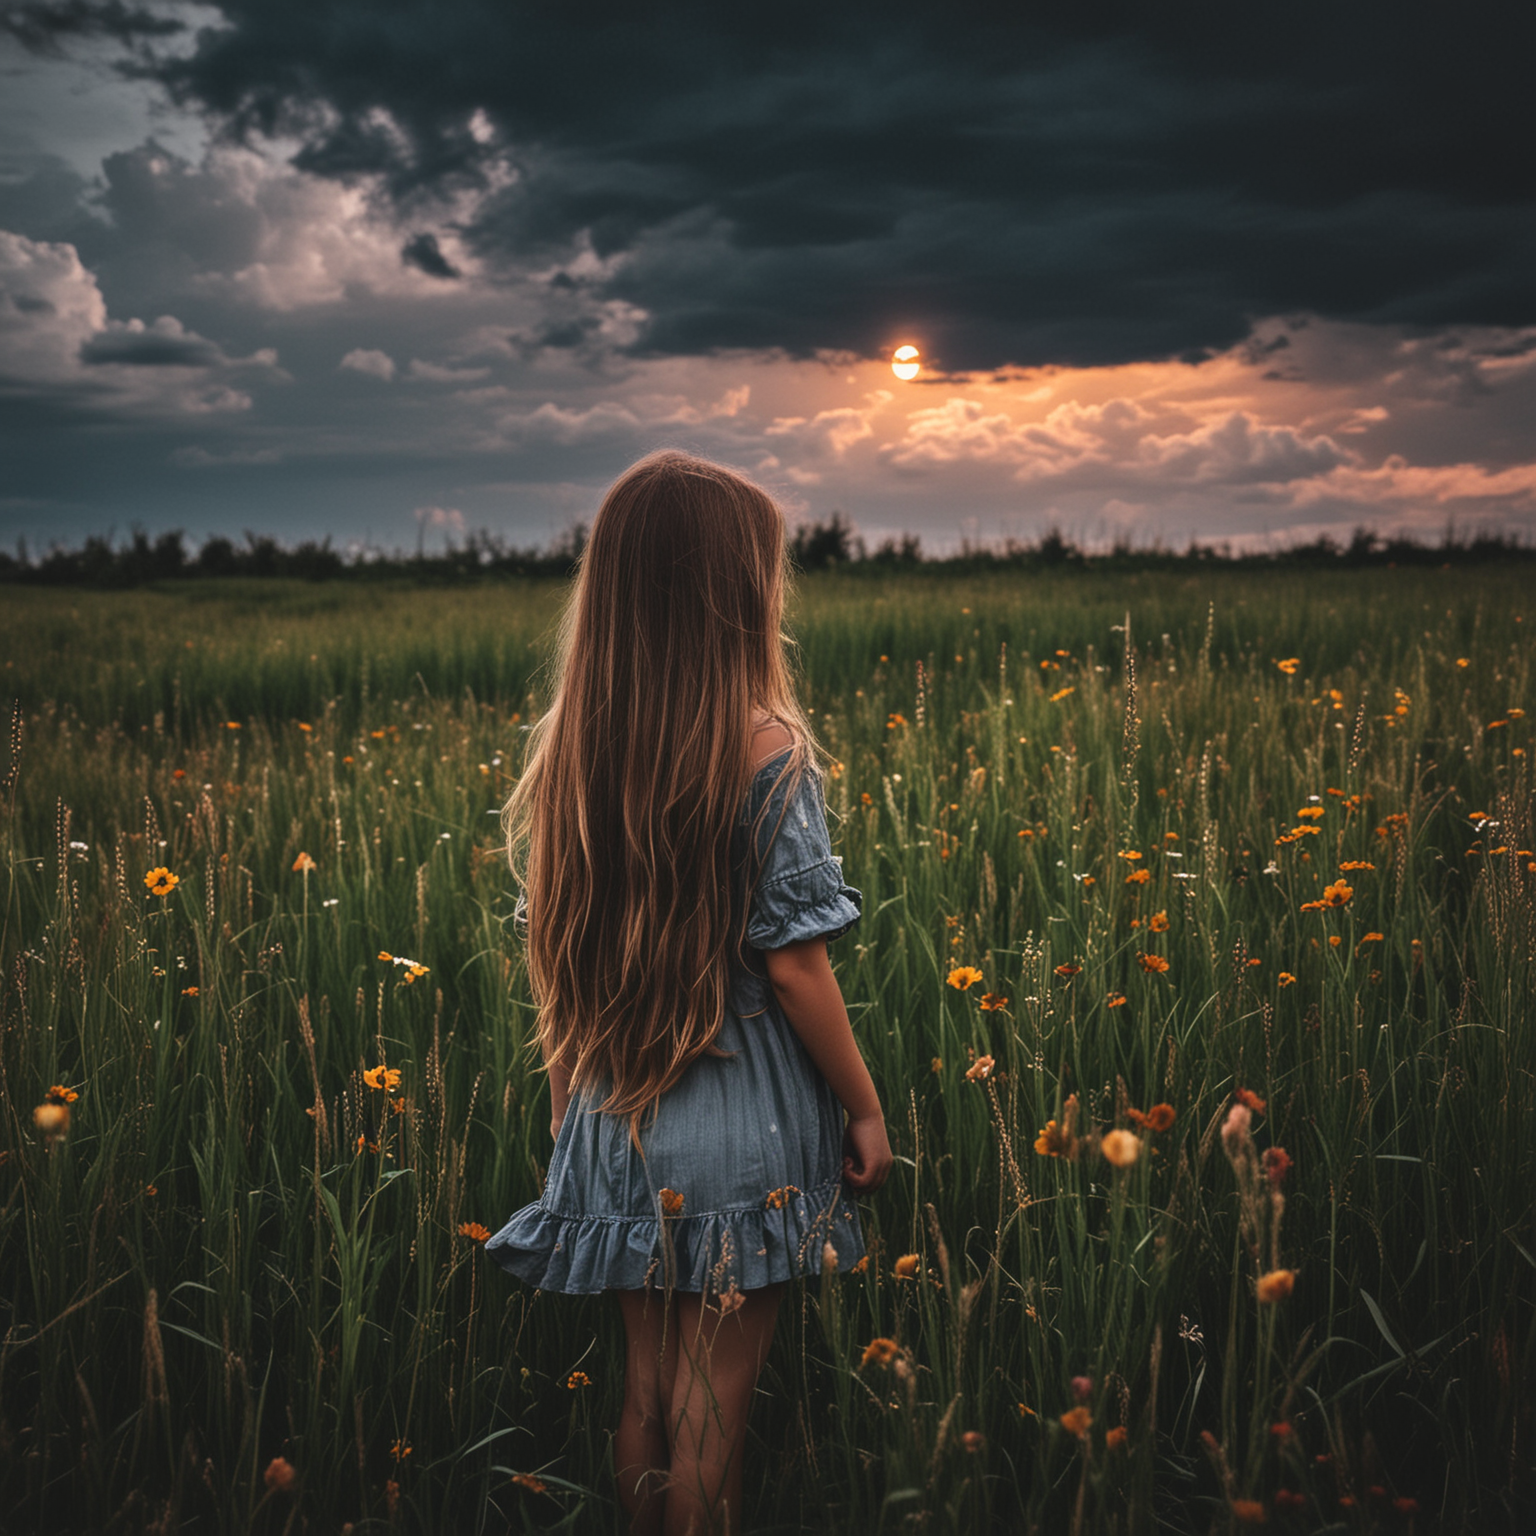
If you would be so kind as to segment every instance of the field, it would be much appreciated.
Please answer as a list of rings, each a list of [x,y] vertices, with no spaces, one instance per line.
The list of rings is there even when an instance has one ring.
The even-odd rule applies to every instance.
[[[833,836],[866,915],[832,953],[899,1155],[891,1182],[864,1208],[870,1265],[793,1287],[756,1406],[747,1479],[756,1532],[1511,1531],[1536,1524],[1536,1031],[1536,833],[1531,816],[1535,607],[1522,570],[1447,573],[806,577],[792,613],[806,700],[828,753]],[[16,721],[0,794],[0,1530],[98,1532],[601,1531],[619,1528],[607,1455],[623,1360],[612,1302],[532,1294],[484,1260],[476,1236],[537,1195],[549,1150],[547,1093],[526,1052],[531,1019],[496,820],[540,695],[558,582],[488,584],[455,591],[226,581],[128,593],[6,592],[0,658]],[[393,1094],[364,1078],[381,1064],[401,1075]]]

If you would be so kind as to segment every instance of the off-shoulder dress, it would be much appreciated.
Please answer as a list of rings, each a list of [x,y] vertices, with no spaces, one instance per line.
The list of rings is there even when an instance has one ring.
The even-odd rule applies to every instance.
[[[700,1057],[662,1098],[640,1133],[641,1152],[631,1143],[627,1119],[598,1112],[602,1086],[574,1093],[560,1130],[540,1200],[521,1209],[486,1244],[486,1251],[503,1267],[539,1289],[576,1294],[654,1286],[725,1295],[821,1271],[828,1242],[845,1272],[865,1253],[856,1207],[841,1185],[844,1111],[786,1018],[759,963],[733,975],[728,1007],[717,1043],[728,1055]],[[744,801],[736,831],[742,851],[754,844],[760,871],[749,904],[747,942],[761,952],[817,936],[840,937],[859,919],[862,896],[842,880],[841,862],[831,851],[821,776],[808,764],[792,789],[784,778],[787,749],[759,766]]]

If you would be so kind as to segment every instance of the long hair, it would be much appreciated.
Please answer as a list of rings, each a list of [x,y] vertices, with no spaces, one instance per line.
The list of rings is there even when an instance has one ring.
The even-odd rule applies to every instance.
[[[577,1088],[608,1081],[604,1112],[627,1116],[636,1144],[641,1117],[702,1053],[714,1052],[746,926],[744,871],[733,867],[732,835],[751,776],[752,717],[758,709],[784,723],[795,743],[783,773],[796,778],[808,759],[812,734],[794,695],[781,630],[786,581],[784,517],[766,492],[723,467],[680,452],[662,451],[640,460],[611,487],[595,518],[558,631],[554,702],[530,732],[526,766],[503,811],[509,861],[523,888],[528,923],[527,964],[545,1061],[563,1060]]]

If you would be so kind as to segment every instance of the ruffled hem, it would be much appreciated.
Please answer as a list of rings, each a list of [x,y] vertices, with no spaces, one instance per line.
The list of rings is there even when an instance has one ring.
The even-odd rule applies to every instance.
[[[864,1255],[865,1248],[856,1210],[837,1179],[808,1192],[784,1191],[783,1204],[662,1219],[591,1215],[566,1215],[545,1209],[540,1201],[523,1208],[485,1244],[485,1251],[502,1267],[540,1290],[577,1294],[654,1286],[696,1293],[722,1294],[734,1288],[747,1291],[823,1270],[825,1244],[830,1242],[844,1273]]]

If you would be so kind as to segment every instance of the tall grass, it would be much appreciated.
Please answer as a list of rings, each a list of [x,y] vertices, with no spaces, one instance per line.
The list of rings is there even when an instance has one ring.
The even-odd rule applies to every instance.
[[[1530,612],[1518,571],[1315,576],[807,579],[793,617],[812,717],[830,754],[834,836],[866,915],[833,950],[855,1025],[887,1104],[898,1170],[866,1210],[872,1262],[792,1291],[755,1413],[748,1480],[756,1531],[1225,1530],[1262,1516],[1276,1529],[1518,1530],[1532,1519],[1536,944]],[[474,1235],[536,1196],[549,1148],[546,1089],[528,1065],[529,1007],[494,814],[512,782],[560,587],[528,582],[456,592],[209,584],[123,594],[14,592],[0,618],[4,676],[17,710],[0,823],[5,885],[0,993],[0,1505],[14,1530],[608,1530],[619,1525],[608,1466],[623,1354],[611,1303],[532,1294],[485,1263]],[[33,1119],[53,1086],[77,1093],[62,1136]],[[1101,1151],[1108,1128],[1135,1131],[1141,1155],[1119,1169]],[[1274,1190],[1254,1160],[1278,1146],[1294,1164]],[[1342,875],[1353,892],[1342,905],[1302,911]],[[1263,1303],[1257,1281],[1292,1271],[1291,1295]],[[379,1064],[401,1072],[393,1095],[363,1080]],[[1135,1124],[1155,1103],[1172,1108],[1166,1130]],[[168,896],[145,889],[151,868],[178,876]],[[1231,1117],[1239,1089],[1265,1108]]]

